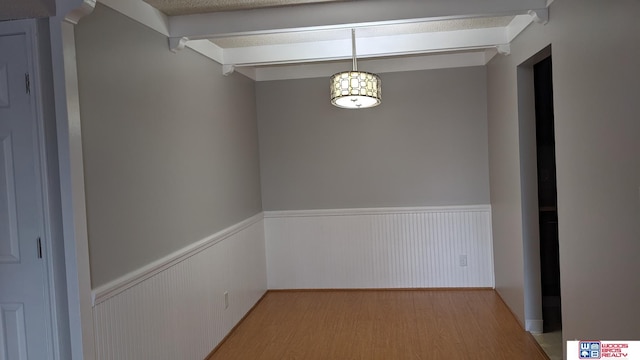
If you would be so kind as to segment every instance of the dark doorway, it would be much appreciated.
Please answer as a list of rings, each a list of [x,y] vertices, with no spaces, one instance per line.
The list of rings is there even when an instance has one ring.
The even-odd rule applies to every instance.
[[[540,236],[541,282],[542,297],[543,331],[548,332],[556,331],[562,329],[561,316],[560,277],[558,235],[557,196],[556,177],[555,146],[553,101],[552,78],[552,60],[550,56],[534,65],[535,110],[536,116],[536,134],[537,156],[539,222]]]

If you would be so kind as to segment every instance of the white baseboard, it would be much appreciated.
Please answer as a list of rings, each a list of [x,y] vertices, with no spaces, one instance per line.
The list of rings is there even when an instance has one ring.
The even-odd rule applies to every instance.
[[[526,331],[527,331],[533,334],[539,334],[543,333],[543,320],[526,320],[525,323]]]

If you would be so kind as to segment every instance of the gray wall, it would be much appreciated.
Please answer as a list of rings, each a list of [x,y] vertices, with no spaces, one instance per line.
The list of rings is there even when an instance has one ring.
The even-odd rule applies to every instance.
[[[329,103],[328,78],[263,82],[257,83],[257,98],[263,202],[265,210],[273,210],[485,204],[489,201],[486,103],[486,71],[484,67],[381,74],[383,85],[383,103],[372,109],[348,110],[335,108]]]
[[[223,77],[220,65],[188,49],[175,54],[169,51],[166,37],[106,7],[98,5],[93,13],[82,20],[76,28],[76,38],[81,108],[92,287],[101,285],[262,211],[261,205],[254,83],[240,74]]]
[[[640,2],[633,0],[600,1],[594,0],[556,0],[551,7],[551,22],[545,26],[534,24],[513,42],[511,56],[497,57],[488,65],[488,89],[489,147],[496,287],[520,320],[524,318],[523,294],[524,290],[521,186],[520,169],[517,88],[517,66],[551,43],[553,64],[561,283],[564,339],[640,339],[640,322],[632,320],[638,316],[637,305],[640,301],[640,263],[637,258],[640,253],[640,103],[637,99],[640,92],[640,69],[636,66],[640,54],[640,24],[634,19],[640,11]]]

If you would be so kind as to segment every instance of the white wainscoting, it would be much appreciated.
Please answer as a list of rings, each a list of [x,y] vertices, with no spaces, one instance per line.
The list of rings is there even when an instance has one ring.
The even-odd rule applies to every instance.
[[[261,213],[232,227],[222,231],[133,273],[95,290],[93,308],[97,360],[141,360],[145,359],[162,360],[203,360],[264,294],[267,286],[265,256],[264,225]],[[229,307],[225,309],[224,292],[229,294]]]
[[[468,206],[323,210],[279,211],[265,212],[265,233],[268,281],[268,289],[335,288],[419,288],[442,287],[494,287],[494,279],[490,205]],[[460,255],[466,255],[467,266],[460,266]]]

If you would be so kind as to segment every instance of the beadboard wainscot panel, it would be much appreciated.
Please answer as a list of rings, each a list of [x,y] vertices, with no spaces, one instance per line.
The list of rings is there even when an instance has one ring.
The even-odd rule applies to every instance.
[[[95,290],[93,307],[97,360],[138,360],[143,359],[166,360],[202,360],[208,355],[264,294],[267,287],[263,214],[258,215],[213,235],[133,273]],[[225,309],[225,292],[228,292],[229,306]]]
[[[452,287],[494,287],[493,258],[490,205],[436,207],[276,211],[265,212],[265,235],[269,289],[342,288],[429,288]],[[466,266],[461,266],[461,255],[466,255]]]

